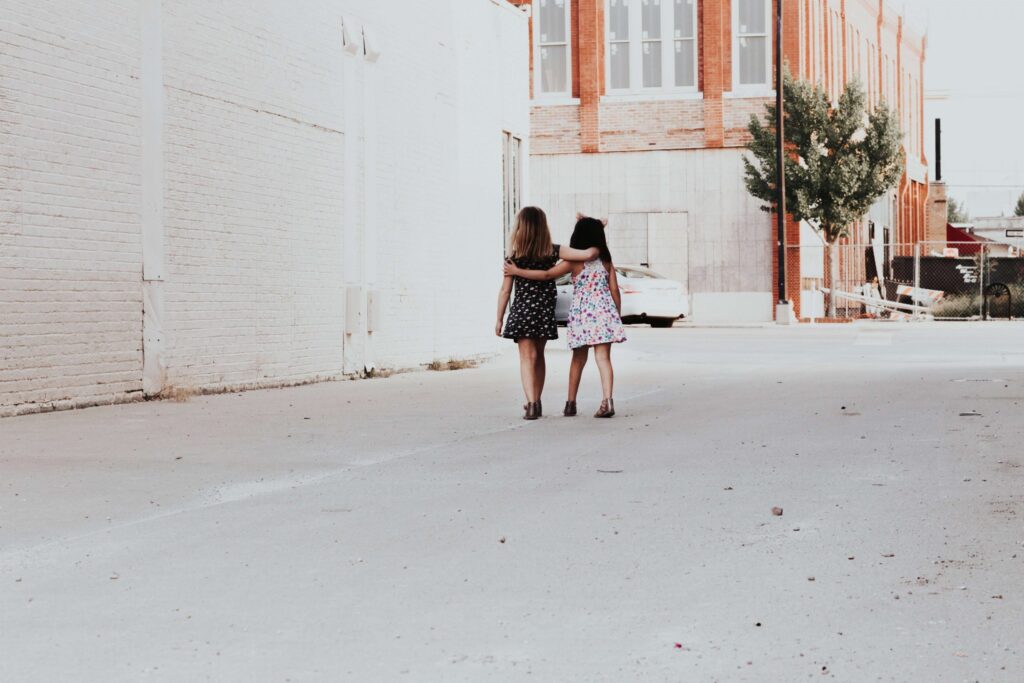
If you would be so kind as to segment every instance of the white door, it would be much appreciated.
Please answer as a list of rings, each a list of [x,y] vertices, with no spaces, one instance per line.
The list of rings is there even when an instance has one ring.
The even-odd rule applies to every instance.
[[[609,215],[609,221],[606,230],[606,235],[610,250],[616,264],[627,265],[642,265],[648,262],[648,213],[618,213]]]
[[[607,237],[615,262],[621,265],[643,265],[666,277],[681,282],[688,293],[688,214],[684,212],[666,212],[662,213],[642,212],[610,214],[607,230]]]
[[[688,214],[681,212],[672,213],[650,213],[647,217],[648,234],[647,239],[648,263],[652,270],[666,277],[681,282],[687,294],[689,293],[688,280]]]

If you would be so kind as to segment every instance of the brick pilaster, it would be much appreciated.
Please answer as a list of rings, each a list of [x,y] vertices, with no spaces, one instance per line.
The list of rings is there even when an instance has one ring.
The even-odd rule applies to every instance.
[[[578,87],[581,146],[581,151],[585,153],[595,153],[600,151],[599,117],[600,107],[600,99],[603,89],[603,12],[604,4],[603,0],[579,0],[574,4],[578,17],[578,27],[575,43],[577,47]]]
[[[724,121],[722,95],[727,86],[726,55],[730,34],[728,8],[731,0],[705,0],[703,13],[701,17],[703,37],[703,64],[705,144],[709,148],[724,147]]]

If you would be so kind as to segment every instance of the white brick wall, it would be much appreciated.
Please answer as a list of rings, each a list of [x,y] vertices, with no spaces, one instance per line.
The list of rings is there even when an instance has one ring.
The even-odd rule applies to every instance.
[[[141,251],[138,226],[139,212],[139,85],[137,77],[138,27],[132,1],[90,0],[49,3],[32,0],[5,0],[0,15],[0,409],[2,413],[72,405],[78,402],[108,402],[141,393]]]
[[[300,16],[291,4],[268,0],[244,3],[210,3],[203,0],[178,0],[164,5],[163,27],[166,110],[164,128],[166,262],[165,315],[167,383],[172,386],[210,387],[299,381],[340,374],[343,315],[341,230],[344,145],[339,17],[331,2],[305,2]]]
[[[142,393],[142,367],[160,361],[159,387],[220,388],[314,381],[370,366],[406,365],[491,351],[497,344],[490,329],[501,245],[501,130],[528,136],[527,27],[522,14],[491,0],[438,3],[314,0],[297,5],[271,0],[153,0],[43,3],[6,0],[0,22],[0,407],[0,414],[132,398]],[[143,215],[158,217],[157,240],[146,239],[147,263],[162,263],[161,297],[146,297],[160,342],[143,353]],[[365,323],[346,331],[346,287],[380,291],[380,326],[368,335]],[[365,24],[382,52],[377,63],[343,53],[340,36],[342,15],[357,29]],[[156,68],[142,56],[141,38],[148,3],[155,8],[162,44]],[[156,115],[161,175],[146,174],[140,150]],[[143,185],[155,182],[163,212],[142,208]],[[162,106],[144,109],[142,92],[155,75]]]

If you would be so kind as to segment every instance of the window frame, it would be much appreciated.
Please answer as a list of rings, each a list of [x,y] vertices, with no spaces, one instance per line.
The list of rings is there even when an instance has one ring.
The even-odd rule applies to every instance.
[[[750,94],[766,95],[774,93],[773,80],[773,49],[774,35],[773,31],[774,23],[772,13],[772,0],[761,0],[765,15],[765,34],[746,33],[741,36],[739,32],[739,0],[732,0],[731,4],[732,14],[731,18],[732,30],[732,93],[745,95]],[[742,37],[765,37],[765,79],[764,83],[746,84],[740,84],[740,75],[739,42]]]
[[[534,67],[534,80],[533,87],[534,99],[541,100],[552,100],[573,101],[573,70],[572,27],[571,17],[573,0],[564,0],[565,6],[565,42],[541,42],[541,12],[539,6],[532,13],[534,19],[533,32]],[[545,92],[543,88],[543,75],[542,48],[552,46],[566,46],[566,90]]]
[[[660,23],[660,38],[643,38],[642,0],[629,0],[629,28],[627,41],[611,41],[611,0],[604,0],[605,22],[604,36],[605,70],[605,96],[610,100],[691,98],[699,94],[699,46],[700,34],[698,0],[693,0],[691,11],[693,31],[690,37],[676,38],[675,33],[675,0],[661,0]],[[661,86],[643,86],[643,45],[650,42],[659,42],[661,46]],[[629,57],[629,85],[625,88],[612,87],[611,46],[613,42],[627,45]],[[676,42],[689,42],[692,53],[693,72],[693,86],[676,86],[675,59]]]

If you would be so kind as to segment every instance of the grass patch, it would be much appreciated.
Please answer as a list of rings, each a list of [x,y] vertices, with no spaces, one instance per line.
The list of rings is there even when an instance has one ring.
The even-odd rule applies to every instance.
[[[381,379],[390,377],[394,375],[410,372],[410,369],[382,368],[375,368],[365,372],[363,376],[367,379]]]
[[[478,361],[470,359],[450,359],[446,361],[435,360],[426,365],[427,369],[433,371],[450,371],[474,368],[478,366]]]
[[[930,307],[929,311],[935,318],[973,318],[982,316],[982,298],[980,293],[950,295]],[[1010,295],[1011,313],[1015,320],[1024,317],[1024,285],[1016,284],[1009,284]],[[990,298],[990,317],[1005,318],[1007,311],[1007,303],[1005,298]]]
[[[166,387],[160,393],[160,398],[176,402],[188,402],[192,397],[201,394],[200,390],[195,388],[183,387]]]

